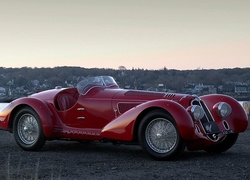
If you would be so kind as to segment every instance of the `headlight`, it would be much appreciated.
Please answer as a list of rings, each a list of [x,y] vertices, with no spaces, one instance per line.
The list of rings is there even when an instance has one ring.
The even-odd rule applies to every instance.
[[[191,112],[194,118],[194,119],[199,120],[203,118],[204,116],[204,111],[200,106],[196,105],[195,105],[191,107]]]
[[[230,105],[224,102],[220,102],[218,105],[218,114],[222,117],[226,117],[230,115],[232,111],[232,109]]]

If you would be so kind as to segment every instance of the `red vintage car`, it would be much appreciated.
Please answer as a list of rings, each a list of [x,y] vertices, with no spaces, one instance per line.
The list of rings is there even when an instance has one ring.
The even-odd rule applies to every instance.
[[[23,150],[38,150],[45,144],[46,140],[64,139],[71,140],[80,140],[97,141],[119,143],[129,143],[138,144],[153,158],[159,160],[166,160],[175,158],[183,152],[186,148],[191,151],[196,150],[204,150],[210,152],[223,152],[232,147],[238,138],[238,134],[245,131],[248,125],[248,118],[242,106],[234,99],[228,96],[215,94],[213,95],[207,95],[199,97],[195,95],[131,90],[120,89],[114,79],[109,76],[89,77],[78,83],[77,88],[57,88],[34,94],[28,97],[24,97],[13,101],[1,110],[0,115],[0,125],[1,129],[6,130],[14,134],[15,141]]]

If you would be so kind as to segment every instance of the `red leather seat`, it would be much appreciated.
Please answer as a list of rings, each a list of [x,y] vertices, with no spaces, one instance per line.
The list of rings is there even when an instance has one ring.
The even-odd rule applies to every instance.
[[[57,102],[59,110],[62,111],[66,110],[70,108],[74,105],[75,105],[75,104],[77,100],[76,98],[69,94],[65,94],[67,93],[63,94],[60,94],[57,98]]]

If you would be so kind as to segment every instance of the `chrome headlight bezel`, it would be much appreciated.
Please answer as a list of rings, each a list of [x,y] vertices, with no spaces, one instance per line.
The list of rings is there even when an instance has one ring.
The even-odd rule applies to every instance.
[[[193,117],[195,120],[199,120],[203,118],[205,114],[204,110],[199,106],[197,105],[193,105],[191,108],[191,112]]]

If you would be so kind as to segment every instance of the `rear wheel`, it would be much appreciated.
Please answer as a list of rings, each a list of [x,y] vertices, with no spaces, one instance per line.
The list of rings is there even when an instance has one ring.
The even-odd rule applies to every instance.
[[[14,121],[13,128],[13,132],[16,143],[23,149],[26,150],[37,150],[42,147],[45,143],[46,140],[44,135],[39,117],[35,111],[31,108],[27,107],[26,108],[22,108],[16,115]]]
[[[220,143],[213,146],[209,147],[205,149],[204,150],[210,153],[221,153],[226,151],[232,147],[234,145],[238,138],[238,134],[228,134]]]
[[[185,144],[179,133],[177,126],[175,122],[172,117],[165,112],[161,110],[154,110],[146,115],[142,120],[139,127],[138,135],[139,141],[143,149],[153,158],[159,160],[164,160],[171,159],[179,155],[183,152],[185,148]]]

